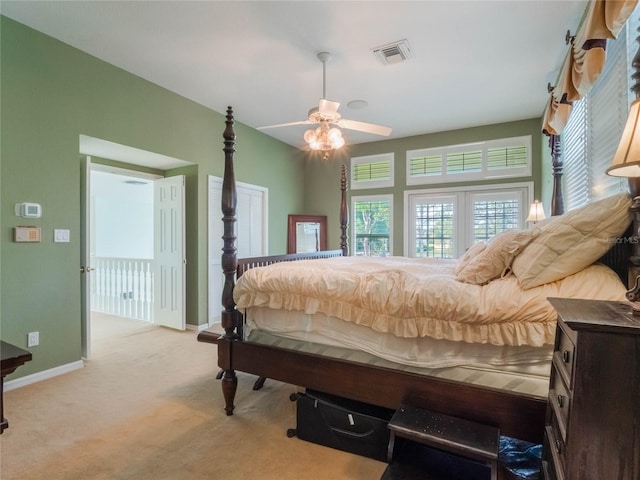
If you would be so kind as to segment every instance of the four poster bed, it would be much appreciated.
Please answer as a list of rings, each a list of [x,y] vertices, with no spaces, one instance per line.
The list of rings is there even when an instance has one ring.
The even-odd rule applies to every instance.
[[[341,182],[341,250],[237,260],[235,242],[236,197],[233,158],[235,142],[232,107],[228,107],[224,137],[225,166],[222,199],[224,229],[222,263],[224,277],[222,324],[225,334],[202,331],[197,340],[217,344],[222,388],[228,416],[233,413],[238,371],[259,375],[258,388],[265,377],[391,409],[406,404],[499,427],[503,435],[536,442],[542,442],[550,362],[555,332],[555,313],[545,298],[566,297],[624,300],[630,242],[610,241],[628,233],[630,196],[623,194],[587,209],[589,218],[571,213],[526,231],[510,233],[499,240],[471,248],[461,260],[347,257],[346,171],[343,166]],[[549,252],[544,245],[573,245],[582,252],[590,249],[593,257],[581,260],[575,250]],[[602,230],[599,239],[588,238],[584,231]],[[554,187],[554,205],[561,203],[561,189]],[[492,268],[499,268],[490,279],[485,273]],[[604,237],[611,245],[602,246]],[[606,252],[597,265],[591,265]]]

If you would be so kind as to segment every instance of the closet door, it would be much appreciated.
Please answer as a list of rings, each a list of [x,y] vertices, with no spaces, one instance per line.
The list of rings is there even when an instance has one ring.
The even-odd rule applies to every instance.
[[[237,202],[236,245],[238,258],[263,256],[268,254],[268,221],[267,217],[268,205],[268,189],[259,186],[242,183],[237,183]],[[223,232],[222,214],[221,210],[222,178],[210,176],[208,201],[209,245],[209,304],[208,321],[209,325],[220,322],[220,314],[222,309],[221,300],[224,277],[222,273],[221,260],[223,244],[222,238]]]

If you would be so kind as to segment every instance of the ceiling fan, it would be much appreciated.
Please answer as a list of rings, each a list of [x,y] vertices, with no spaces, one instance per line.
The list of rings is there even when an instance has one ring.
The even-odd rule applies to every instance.
[[[341,132],[337,127],[385,136],[390,135],[392,129],[389,127],[342,118],[338,111],[340,103],[332,101],[326,99],[326,63],[331,58],[331,54],[327,52],[321,52],[317,55],[323,66],[323,94],[318,106],[310,109],[306,120],[260,127],[256,127],[259,130],[305,124],[316,124],[320,125],[314,130],[308,130],[303,137],[313,150],[327,150],[338,149],[345,143]]]

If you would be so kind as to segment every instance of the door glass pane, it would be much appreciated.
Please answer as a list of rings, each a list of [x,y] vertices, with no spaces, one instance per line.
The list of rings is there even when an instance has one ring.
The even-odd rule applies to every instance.
[[[416,257],[441,258],[454,258],[455,254],[454,233],[454,202],[441,202],[417,203],[415,209],[415,247]]]
[[[521,210],[519,198],[478,199],[473,201],[473,243],[480,241],[486,241],[498,233],[507,230],[514,230],[520,227]]]

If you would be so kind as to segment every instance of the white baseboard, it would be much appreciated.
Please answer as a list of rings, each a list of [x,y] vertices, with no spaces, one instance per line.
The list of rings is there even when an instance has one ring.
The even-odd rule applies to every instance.
[[[198,325],[186,324],[186,329],[189,330],[194,330],[198,332],[200,332],[209,328],[209,325],[205,324]]]
[[[84,367],[84,362],[81,360],[56,367],[12,380],[8,381],[4,383],[4,391],[8,391],[51,378],[80,369]]]

